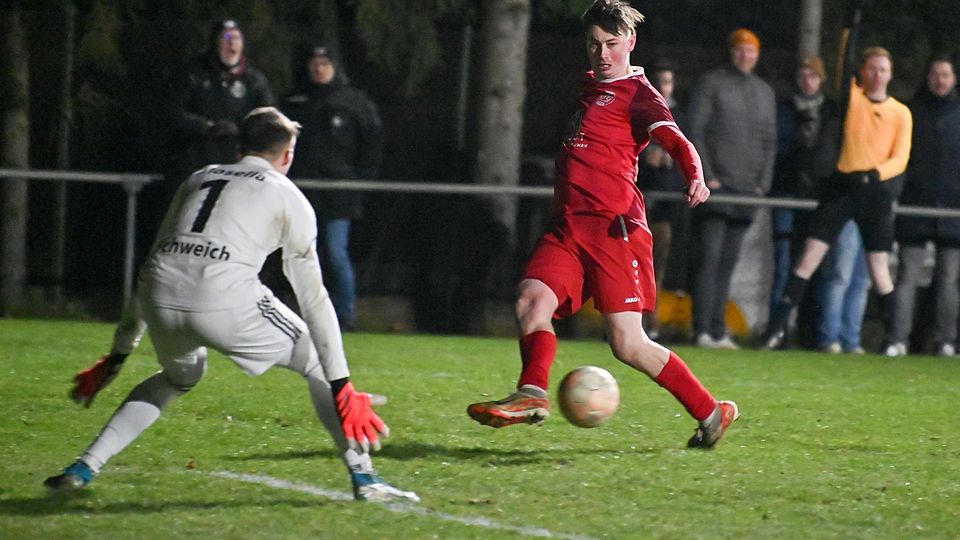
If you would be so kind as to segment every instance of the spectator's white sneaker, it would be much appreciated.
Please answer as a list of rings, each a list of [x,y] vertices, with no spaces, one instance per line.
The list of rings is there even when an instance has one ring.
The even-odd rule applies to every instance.
[[[707,333],[701,333],[696,336],[695,343],[698,347],[707,348],[716,348],[716,341]]]
[[[938,351],[938,355],[942,357],[953,357],[957,356],[956,348],[953,344],[949,343],[944,343],[939,346]]]
[[[714,341],[714,345],[716,349],[735,350],[739,350],[740,348],[732,339],[729,335],[725,335],[723,338]]]
[[[905,344],[906,343],[898,342],[888,344],[884,350],[884,356],[892,357],[907,356],[907,348]]]
[[[839,343],[834,342],[821,348],[822,352],[829,354],[839,354],[843,352],[842,347]]]

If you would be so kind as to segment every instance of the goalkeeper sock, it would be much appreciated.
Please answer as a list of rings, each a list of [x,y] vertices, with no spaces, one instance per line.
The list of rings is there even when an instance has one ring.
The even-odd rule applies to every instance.
[[[133,389],[125,401],[117,410],[97,437],[80,459],[88,465],[94,473],[99,473],[100,469],[107,461],[126,447],[159,418],[162,411],[173,399],[183,393],[168,382],[164,374],[160,372],[146,379]]]
[[[702,421],[709,417],[715,410],[717,403],[715,399],[696,377],[682,359],[670,350],[668,361],[654,381],[671,393],[685,408],[690,415],[698,421]]]
[[[548,389],[550,369],[557,353],[557,339],[554,333],[547,331],[536,331],[520,338],[519,342],[522,362],[522,371],[517,385],[518,389],[525,385],[533,385],[544,390]]]

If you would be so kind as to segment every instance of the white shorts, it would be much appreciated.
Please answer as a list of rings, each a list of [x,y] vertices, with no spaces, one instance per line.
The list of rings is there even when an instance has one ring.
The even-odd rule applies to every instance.
[[[305,322],[264,287],[265,294],[259,300],[237,308],[213,311],[188,311],[154,306],[149,298],[142,298],[143,314],[160,363],[171,382],[181,387],[190,387],[198,382],[206,370],[206,347],[212,348],[227,356],[249,375],[258,376],[275,365],[288,368],[305,376],[314,369],[320,369],[318,358]]]

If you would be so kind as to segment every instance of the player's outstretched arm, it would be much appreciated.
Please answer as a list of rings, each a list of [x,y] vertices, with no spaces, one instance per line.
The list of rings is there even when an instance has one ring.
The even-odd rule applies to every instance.
[[[128,354],[112,352],[100,358],[91,366],[77,373],[73,378],[74,386],[70,393],[71,399],[87,408],[91,406],[96,395],[111,382],[119,373]]]
[[[147,327],[142,317],[139,301],[135,295],[125,309],[120,322],[115,330],[111,352],[101,357],[92,365],[76,374],[73,379],[74,385],[70,393],[71,399],[87,408],[91,406],[96,395],[114,380],[120,371],[126,358],[138,346]]]
[[[674,160],[687,182],[684,192],[685,199],[689,207],[695,207],[709,199],[710,191],[704,180],[703,170],[700,157],[694,146],[674,124],[665,124],[654,129],[651,134]]]

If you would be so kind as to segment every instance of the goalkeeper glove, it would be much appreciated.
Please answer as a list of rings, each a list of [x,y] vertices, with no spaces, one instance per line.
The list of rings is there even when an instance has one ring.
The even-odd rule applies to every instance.
[[[119,353],[111,353],[102,357],[90,367],[77,373],[73,379],[75,384],[69,395],[77,403],[89,408],[98,392],[107,386],[117,375],[122,367],[123,363],[128,355]]]
[[[385,437],[389,436],[389,429],[379,416],[372,410],[371,393],[356,392],[351,382],[347,382],[336,394],[337,411],[340,417],[345,436],[350,447],[358,451],[369,452],[371,446],[375,451],[381,448],[379,433]]]

